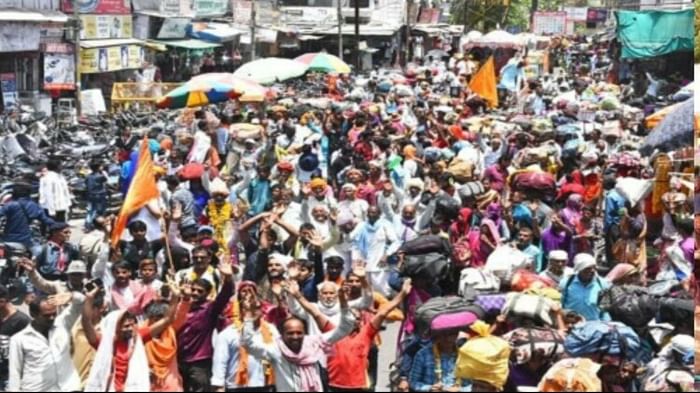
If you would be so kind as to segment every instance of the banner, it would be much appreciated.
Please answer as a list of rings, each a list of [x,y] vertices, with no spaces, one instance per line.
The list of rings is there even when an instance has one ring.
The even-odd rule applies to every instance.
[[[423,24],[433,24],[438,23],[439,19],[440,19],[441,9],[437,8],[425,8],[421,10],[421,11],[418,23]]]
[[[40,42],[40,30],[35,23],[4,22],[0,24],[0,52],[38,51]]]
[[[66,13],[73,13],[73,3],[76,2],[80,13],[93,14],[120,14],[122,15],[131,13],[131,9],[130,0],[62,0],[62,10]]]
[[[608,11],[607,9],[603,9],[589,8],[588,11],[587,18],[587,22],[590,23],[602,23],[606,21],[608,17]]]
[[[0,90],[2,93],[3,106],[6,111],[17,106],[17,95],[16,78],[14,73],[4,73],[0,75]]]
[[[133,38],[133,24],[131,15],[82,15],[81,19],[83,26],[81,30],[81,39],[85,40],[98,39]]]
[[[192,0],[161,0],[159,6],[159,11],[164,14],[176,16],[185,15],[189,15],[192,10]]]
[[[139,45],[125,45],[119,46],[100,48],[82,49],[80,53],[81,57],[80,67],[81,73],[99,73],[141,68],[144,60],[144,49]]]
[[[235,24],[243,25],[245,26],[249,25],[252,17],[252,1],[248,0],[232,0],[232,6],[233,20]]]
[[[191,21],[191,18],[166,18],[158,34],[157,39],[184,39],[187,35],[187,28]]]
[[[44,53],[44,90],[75,90],[75,56],[71,53]]]
[[[543,35],[558,35],[566,33],[567,12],[535,12],[533,20],[533,33]]]
[[[570,21],[581,22],[586,22],[588,15],[588,7],[564,7],[564,11],[567,15],[567,19]]]
[[[194,0],[193,9],[196,17],[213,16],[222,16],[226,14],[228,9],[227,0]]]

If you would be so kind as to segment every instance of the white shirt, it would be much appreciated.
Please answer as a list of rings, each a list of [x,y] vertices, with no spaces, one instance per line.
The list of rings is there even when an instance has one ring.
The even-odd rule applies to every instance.
[[[242,341],[244,346],[248,348],[250,354],[259,358],[268,358],[274,368],[276,390],[279,392],[293,392],[301,390],[301,376],[298,367],[285,359],[281,352],[278,342],[270,344],[264,344],[260,337],[255,337],[253,323],[252,321],[246,321],[243,328]],[[354,327],[354,316],[349,311],[344,311],[341,318],[341,323],[337,328],[330,332],[323,334],[320,338],[326,345],[331,346],[351,333]],[[307,336],[303,339],[318,339],[318,336],[313,337]]]
[[[71,305],[67,308],[56,318],[54,326],[49,333],[48,339],[33,328],[31,324],[10,339],[9,368],[9,380],[8,391],[39,392],[56,391],[65,392],[81,390],[81,381],[72,361],[71,348],[71,329],[81,314],[84,295],[74,292]]]
[[[244,386],[240,386],[235,383],[237,370],[239,366],[241,339],[241,333],[239,329],[231,325],[223,331],[215,338],[211,385],[217,387],[224,387],[228,389],[236,389],[250,387],[262,387],[266,386],[265,368],[262,362],[262,358],[256,357],[251,354],[248,355],[248,384]],[[277,330],[273,325],[268,324],[274,342],[280,336]],[[262,332],[259,330],[254,333],[254,339],[262,341]]]
[[[56,172],[48,171],[40,178],[39,197],[39,202],[41,206],[49,212],[49,215],[54,216],[59,211],[68,211],[72,204],[71,197],[66,180]]]
[[[353,215],[357,221],[361,222],[366,220],[366,214],[369,208],[369,205],[367,201],[362,199],[356,199],[352,200],[344,200],[339,203],[338,208],[340,210],[346,210],[353,214]]]
[[[362,260],[366,261],[366,268],[367,272],[376,272],[384,270],[378,266],[383,257],[391,255],[397,251],[401,245],[398,236],[397,236],[391,223],[384,219],[382,219],[375,224],[379,226],[371,237],[366,255],[365,256],[359,248],[359,240],[365,225],[369,225],[367,222],[360,224],[355,230],[351,236],[353,240],[352,255],[352,260]]]

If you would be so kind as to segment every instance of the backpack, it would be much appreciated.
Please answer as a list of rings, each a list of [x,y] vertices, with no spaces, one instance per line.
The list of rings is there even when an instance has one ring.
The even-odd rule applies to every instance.
[[[415,316],[416,333],[420,336],[424,336],[430,331],[433,320],[439,316],[444,315],[452,315],[467,312],[474,314],[479,319],[485,318],[485,312],[480,307],[469,301],[457,296],[448,296],[446,297],[436,297],[429,300],[421,305],[416,309]]]
[[[599,297],[598,304],[601,310],[608,312],[615,321],[619,321],[629,326],[636,328],[645,327],[655,317],[658,312],[660,305],[658,300],[649,294],[646,288],[635,286],[614,286],[610,288],[602,291]]]
[[[513,351],[511,354],[511,361],[517,365],[521,365],[530,361],[534,353],[538,352],[547,360],[551,362],[556,358],[564,354],[564,338],[560,332],[554,329],[548,328],[519,328],[507,334],[502,337],[509,342]]]
[[[430,279],[433,281],[438,281],[447,277],[450,271],[450,265],[449,260],[445,255],[434,253],[428,253],[430,254],[416,255],[412,255],[406,256],[400,271],[400,275],[404,277],[415,277],[419,276]]]
[[[631,328],[623,324],[615,322],[589,321],[575,326],[567,336],[565,340],[565,348],[567,353],[573,357],[598,356],[616,356],[627,360],[635,359],[641,348],[641,342],[636,332]]]
[[[409,256],[435,253],[445,255],[451,255],[451,247],[448,240],[440,236],[434,235],[426,235],[424,236],[420,236],[412,240],[406,242],[400,247],[399,252],[402,252]]]
[[[582,358],[575,358],[573,359],[564,359],[558,362],[551,367],[540,382],[537,390],[540,392],[598,392],[602,391],[602,381],[596,376],[601,366],[588,359]]]

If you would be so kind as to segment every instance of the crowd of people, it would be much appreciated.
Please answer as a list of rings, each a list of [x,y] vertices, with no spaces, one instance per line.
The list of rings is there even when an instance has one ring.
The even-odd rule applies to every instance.
[[[393,391],[692,391],[695,344],[693,334],[695,237],[693,216],[693,163],[678,152],[659,152],[643,157],[637,150],[646,131],[637,109],[625,104],[620,87],[592,77],[584,65],[556,79],[527,80],[522,59],[506,64],[499,89],[507,104],[497,107],[468,88],[482,64],[469,55],[455,54],[451,59],[420,59],[402,71],[333,77],[311,97],[291,92],[264,107],[229,103],[181,112],[174,135],[154,126],[142,133],[125,128],[115,144],[122,171],[119,183],[127,204],[148,195],[125,229],[107,212],[109,179],[98,162],[87,177],[89,211],[84,228],[70,227],[71,194],[57,161],[50,161],[41,175],[38,201],[30,199],[31,190],[19,184],[0,212],[6,220],[2,241],[23,244],[29,252],[16,261],[29,286],[18,298],[8,282],[0,287],[0,380],[8,391],[375,391],[389,388],[378,384],[378,371],[389,371]],[[394,364],[379,363],[379,348],[395,348]],[[400,326],[398,342],[382,343],[388,325]],[[47,237],[37,240],[31,222],[40,220]],[[158,192],[141,188],[153,181]]]

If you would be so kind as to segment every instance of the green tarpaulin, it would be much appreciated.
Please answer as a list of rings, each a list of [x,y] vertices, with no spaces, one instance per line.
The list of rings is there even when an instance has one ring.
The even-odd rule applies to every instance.
[[[634,59],[647,58],[665,55],[677,51],[692,51],[694,47],[694,9],[679,11],[619,11],[615,12],[617,23],[617,36],[622,46],[622,58],[630,58]]]

